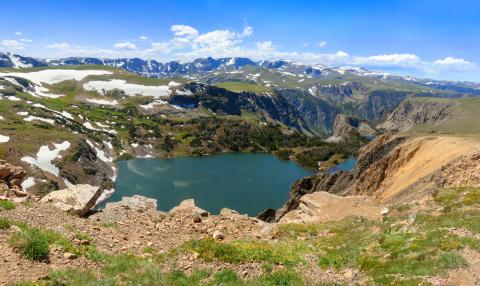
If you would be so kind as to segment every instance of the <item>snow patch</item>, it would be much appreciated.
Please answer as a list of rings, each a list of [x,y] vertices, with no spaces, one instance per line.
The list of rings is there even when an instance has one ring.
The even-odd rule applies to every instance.
[[[84,90],[95,91],[108,90],[119,89],[124,91],[126,95],[133,96],[137,95],[148,96],[152,96],[156,98],[169,96],[171,93],[169,86],[148,86],[128,83],[124,80],[115,79],[108,81],[91,81],[83,85]]]
[[[28,178],[24,180],[21,184],[23,190],[26,190],[31,187],[35,185],[35,181],[33,177],[28,177]]]
[[[48,69],[44,70],[24,73],[19,72],[11,73],[0,73],[0,76],[14,76],[23,78],[27,79],[40,86],[43,84],[41,83],[53,84],[61,82],[67,80],[74,80],[78,81],[88,76],[93,75],[101,75],[112,74],[112,72],[104,70],[78,70],[56,69]]]
[[[59,174],[59,170],[52,162],[54,159],[61,158],[60,152],[67,150],[70,146],[70,142],[66,141],[59,144],[53,144],[55,149],[51,150],[48,145],[41,146],[37,154],[37,158],[29,157],[24,157],[20,160],[28,163],[33,166],[36,166],[42,170],[50,173],[56,176]]]
[[[102,105],[110,105],[115,106],[113,105],[118,105],[118,101],[116,100],[111,101],[107,100],[99,99],[86,99],[86,101],[92,103]]]
[[[10,137],[9,136],[1,135],[0,136],[0,143],[5,143],[9,141],[10,139]]]

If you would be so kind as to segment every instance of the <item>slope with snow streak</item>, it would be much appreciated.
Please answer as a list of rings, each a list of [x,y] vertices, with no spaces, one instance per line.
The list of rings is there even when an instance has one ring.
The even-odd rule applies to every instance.
[[[60,175],[59,174],[59,170],[52,162],[54,159],[61,158],[60,152],[67,150],[70,146],[70,142],[66,141],[59,144],[53,144],[55,149],[51,150],[48,145],[41,146],[37,154],[37,158],[29,157],[25,157],[21,158],[21,160],[39,168],[44,171],[48,172],[56,176]]]
[[[155,98],[164,97],[168,97],[171,93],[170,86],[166,85],[156,86],[148,86],[137,84],[128,83],[124,80],[115,79],[108,81],[91,81],[83,85],[83,89],[90,91],[100,91],[105,90],[107,91],[116,89],[123,90],[126,95],[133,96],[139,95],[146,96],[151,96]]]

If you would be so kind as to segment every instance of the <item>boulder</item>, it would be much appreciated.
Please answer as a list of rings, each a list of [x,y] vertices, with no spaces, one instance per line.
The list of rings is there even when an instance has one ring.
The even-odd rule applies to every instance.
[[[110,210],[112,209],[119,208],[132,209],[141,211],[156,210],[157,206],[157,200],[138,195],[135,195],[131,197],[122,197],[122,200],[118,202],[107,203],[106,206],[106,210]]]
[[[15,166],[9,163],[4,160],[0,160],[0,180],[9,181],[13,179],[18,179],[22,182],[26,175],[26,174],[25,170],[21,167],[19,166]]]
[[[213,239],[218,240],[223,240],[225,237],[223,233],[218,230],[215,230],[212,236]]]
[[[21,185],[26,176],[25,170],[21,167],[12,165],[4,160],[0,160],[0,197],[7,199],[19,200],[23,200],[29,197],[28,193],[23,191]]]
[[[41,203],[51,203],[56,207],[65,211],[76,214],[80,216],[84,216],[95,206],[97,201],[100,197],[103,192],[103,190],[97,187],[89,185],[76,185],[65,189],[51,192],[41,199]]]
[[[171,209],[170,212],[171,213],[188,212],[194,214],[198,214],[202,216],[208,215],[208,212],[196,206],[195,203],[194,199],[188,199],[183,201],[179,204],[179,205]]]

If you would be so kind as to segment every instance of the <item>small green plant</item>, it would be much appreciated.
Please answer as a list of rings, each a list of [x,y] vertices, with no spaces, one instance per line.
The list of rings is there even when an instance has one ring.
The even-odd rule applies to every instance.
[[[15,205],[13,202],[6,200],[0,200],[0,208],[2,208],[6,210],[10,210],[15,209],[16,206]]]
[[[229,243],[219,242],[212,239],[190,240],[183,245],[185,249],[199,253],[200,257],[208,261],[217,260],[233,263],[256,262],[290,265],[295,265],[304,260],[300,257],[300,253],[304,252],[304,244],[288,243],[279,243],[273,244],[265,242],[253,241],[246,240],[236,241]]]
[[[0,217],[0,229],[8,229],[10,228],[12,224],[10,220],[6,218]]]
[[[49,244],[48,237],[40,230],[36,228],[32,228],[13,234],[10,240],[10,243],[14,249],[15,249],[28,259],[36,261],[44,261],[48,260],[49,254]]]

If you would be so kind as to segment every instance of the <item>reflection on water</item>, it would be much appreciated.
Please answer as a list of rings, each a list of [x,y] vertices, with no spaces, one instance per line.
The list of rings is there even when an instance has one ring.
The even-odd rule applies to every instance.
[[[116,191],[109,201],[119,201],[122,196],[131,196],[137,194],[156,199],[158,200],[158,208],[163,211],[168,211],[185,199],[194,198],[197,205],[213,213],[219,213],[221,208],[226,207],[251,215],[255,215],[267,208],[279,208],[288,198],[290,185],[298,179],[307,176],[312,175],[312,171],[303,168],[292,162],[280,160],[269,154],[250,154],[234,153],[206,157],[178,158],[165,160],[161,159],[139,159],[119,162],[119,173],[116,183]]]

